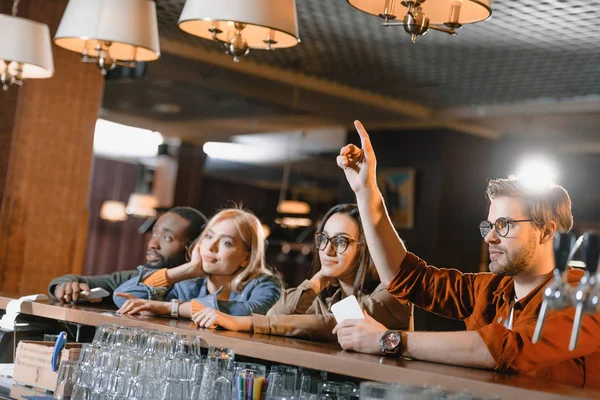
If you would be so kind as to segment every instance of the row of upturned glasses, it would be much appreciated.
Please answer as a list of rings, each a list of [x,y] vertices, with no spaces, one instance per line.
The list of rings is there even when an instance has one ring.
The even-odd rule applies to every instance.
[[[188,336],[134,328],[103,324],[97,330],[93,342],[82,346],[78,363],[63,362],[60,369],[55,398],[69,398],[65,388],[70,385],[72,389],[70,399],[75,400],[231,400],[347,400],[365,399],[369,400],[408,399],[476,399],[467,393],[453,395],[442,392],[433,387],[423,388],[371,382],[362,382],[360,388],[352,382],[329,381],[326,372],[284,365],[273,365],[268,375],[266,365],[244,362],[235,362],[234,349],[210,347],[198,336]],[[206,356],[201,353],[201,348],[209,348]]]

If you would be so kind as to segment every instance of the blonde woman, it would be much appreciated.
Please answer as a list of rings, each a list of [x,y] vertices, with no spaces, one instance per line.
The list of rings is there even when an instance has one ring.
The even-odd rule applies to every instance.
[[[315,245],[317,252],[314,263],[315,274],[296,288],[286,290],[282,297],[266,315],[234,316],[222,314],[218,315],[211,310],[206,310],[193,320],[202,327],[205,322],[211,323],[206,328],[215,324],[225,329],[275,335],[299,337],[323,340],[335,340],[336,336],[332,332],[336,323],[330,307],[347,296],[355,295],[367,319],[374,319],[393,329],[412,330],[412,306],[400,303],[388,293],[386,286],[380,283],[374,267],[365,241],[358,209],[355,204],[340,204],[330,209],[324,217],[315,235]],[[205,321],[201,316],[210,316]]]
[[[214,315],[224,314],[242,316],[256,314],[264,314],[277,302],[281,295],[281,282],[265,264],[265,242],[264,231],[258,218],[249,212],[241,209],[224,209],[211,218],[192,250],[189,262],[174,268],[150,272],[141,271],[140,276],[124,283],[115,292],[113,299],[121,314],[139,314],[166,315],[189,318],[206,310],[214,311]],[[202,321],[208,326],[210,321]]]

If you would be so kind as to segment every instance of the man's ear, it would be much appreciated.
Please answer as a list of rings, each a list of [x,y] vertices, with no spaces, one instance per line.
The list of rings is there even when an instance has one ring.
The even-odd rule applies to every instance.
[[[549,221],[548,223],[544,225],[541,229],[541,233],[540,244],[543,244],[547,242],[552,240],[556,231],[557,227],[556,223],[553,221]]]

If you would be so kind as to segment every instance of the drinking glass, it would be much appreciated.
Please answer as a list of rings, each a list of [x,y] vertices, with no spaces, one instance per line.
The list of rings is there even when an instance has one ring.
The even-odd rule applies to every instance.
[[[77,366],[77,362],[73,361],[62,361],[60,365],[58,375],[56,387],[54,393],[55,399],[67,399],[71,397],[72,392],[75,382]]]
[[[205,368],[200,390],[200,400],[230,400],[231,398],[234,369],[234,359],[235,355],[233,349],[214,347],[210,347],[208,353],[205,364]]]
[[[187,382],[167,380],[164,384],[162,392],[161,400],[188,400],[190,396],[189,393],[189,385]]]
[[[282,398],[294,398],[296,395],[296,385],[298,374],[298,369],[294,367],[282,365],[273,366],[267,380],[267,393],[266,391],[267,398],[277,399]]]
[[[324,381],[319,385],[318,389],[318,393],[317,400],[341,400],[358,399],[358,393],[356,385],[348,382],[344,382]]]
[[[91,400],[92,390],[90,387],[83,386],[79,384],[75,384],[71,395],[71,400]]]
[[[161,381],[156,379],[153,377],[138,377],[133,380],[130,386],[128,394],[128,398],[131,400],[160,400],[161,396]]]
[[[401,396],[399,387],[394,385],[384,383],[376,382],[362,382],[360,385],[360,400],[393,400],[397,399]]]
[[[314,370],[305,368],[300,368],[300,374],[298,392],[298,396],[299,400],[311,400],[317,396],[318,392],[318,387],[322,382],[327,380],[327,372],[323,371]]]
[[[233,400],[260,400],[265,392],[266,382],[266,366],[261,364],[235,362],[235,369],[233,395]]]

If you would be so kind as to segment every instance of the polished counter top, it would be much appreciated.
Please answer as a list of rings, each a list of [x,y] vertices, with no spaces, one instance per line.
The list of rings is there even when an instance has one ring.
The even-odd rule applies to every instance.
[[[518,398],[536,399],[593,398],[600,398],[600,390],[582,389],[523,376],[499,373],[493,371],[452,366],[406,359],[399,359],[343,351],[337,343],[323,343],[284,337],[206,329],[198,329],[188,320],[139,316],[125,316],[116,314],[114,310],[108,310],[89,305],[62,304],[50,301],[24,302],[21,307],[23,313],[78,324],[97,326],[103,323],[115,324],[125,326],[135,326],[162,331],[197,335],[213,346],[233,348],[237,354],[264,360],[322,370],[337,374],[368,380],[399,383],[418,386],[427,385],[437,385],[443,390],[454,392],[468,390],[478,397],[511,399]],[[4,309],[12,298],[0,296],[0,309]]]

